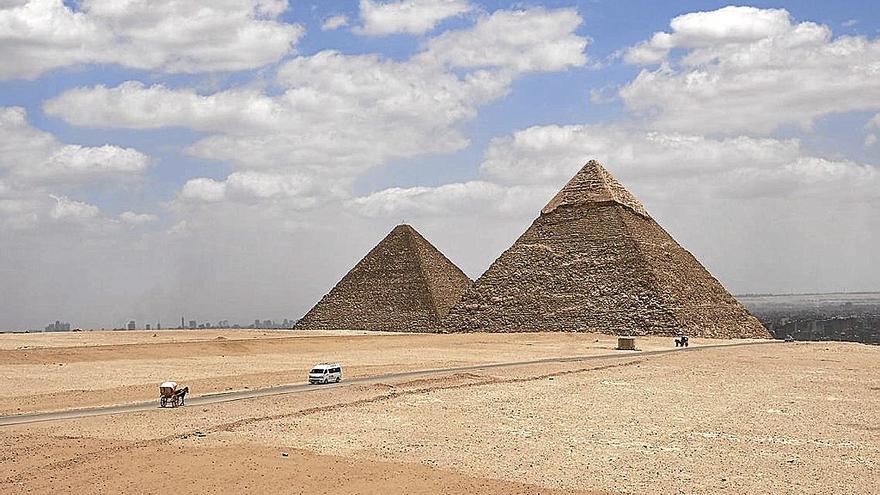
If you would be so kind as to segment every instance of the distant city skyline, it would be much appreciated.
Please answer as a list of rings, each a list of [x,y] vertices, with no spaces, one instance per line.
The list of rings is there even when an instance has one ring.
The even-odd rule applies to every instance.
[[[277,321],[270,319],[255,319],[253,324],[245,324],[234,322],[230,323],[229,319],[213,320],[189,320],[185,325],[182,319],[179,327],[169,327],[161,325],[161,319],[154,322],[145,322],[138,324],[137,320],[128,320],[124,326],[81,327],[71,323],[57,320],[41,329],[35,328],[18,328],[0,329],[0,332],[7,331],[57,332],[64,331],[71,331],[75,329],[88,330],[104,329],[109,330],[161,330],[219,328],[266,329],[291,329],[297,320],[288,318]]]
[[[178,2],[164,10],[139,1],[118,10],[105,1],[20,1],[0,3],[0,269],[0,329],[42,329],[59,317],[79,328],[124,327],[207,317],[250,325],[256,315],[276,320],[301,317],[402,218],[474,279],[523,233],[552,195],[589,159],[596,159],[642,201],[649,214],[733,293],[785,293],[880,290],[880,265],[875,261],[880,229],[880,9],[869,1],[809,2],[754,1],[738,5],[712,0],[681,2],[586,0],[423,0],[416,9],[398,1]]]

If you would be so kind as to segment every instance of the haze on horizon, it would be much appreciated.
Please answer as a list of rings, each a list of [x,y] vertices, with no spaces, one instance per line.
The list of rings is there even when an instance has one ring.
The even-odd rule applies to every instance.
[[[880,239],[880,15],[869,1],[728,4],[714,1],[675,3],[594,1],[350,0],[336,2],[260,0],[128,2],[123,10],[114,0],[11,0],[0,6],[0,329],[41,328],[57,318],[84,328],[122,326],[127,320],[174,325],[181,319],[246,321],[300,317],[397,223],[408,222],[474,279],[525,230],[552,195],[589,159],[597,159],[643,202],[650,214],[734,294],[880,290],[880,266],[875,255]]]

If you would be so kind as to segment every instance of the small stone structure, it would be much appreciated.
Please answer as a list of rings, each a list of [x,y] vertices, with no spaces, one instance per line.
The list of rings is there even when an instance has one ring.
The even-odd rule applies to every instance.
[[[346,329],[404,331],[441,331],[440,321],[472,282],[465,274],[409,225],[398,225],[360,261],[356,266],[294,326],[298,329]]]
[[[597,161],[589,161],[546,206],[529,228],[463,295],[443,321],[449,331],[577,331],[635,335],[674,335],[682,331],[694,337],[731,338],[770,337],[769,332],[687,251],[651,218],[641,203],[619,183]]]
[[[618,337],[618,343],[617,350],[636,350],[635,337],[627,336]]]

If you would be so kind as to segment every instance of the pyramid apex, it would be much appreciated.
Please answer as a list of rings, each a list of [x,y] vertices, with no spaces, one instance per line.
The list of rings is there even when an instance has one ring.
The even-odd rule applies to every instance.
[[[411,225],[402,223],[395,226],[391,231],[391,233],[412,233],[417,232]]]
[[[542,215],[549,213],[561,206],[575,206],[596,203],[616,203],[626,207],[643,216],[650,217],[643,205],[606,170],[598,161],[591,159],[579,171],[550,201],[541,211]]]

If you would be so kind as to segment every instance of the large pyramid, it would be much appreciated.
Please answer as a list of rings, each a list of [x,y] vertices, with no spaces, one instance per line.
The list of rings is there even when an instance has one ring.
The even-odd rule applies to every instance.
[[[436,331],[441,329],[440,322],[471,281],[463,272],[409,225],[398,225],[378,244],[326,295],[296,324],[297,329],[349,329],[403,331]]]
[[[529,228],[464,294],[443,322],[451,331],[582,331],[642,335],[672,335],[681,330],[691,336],[725,338],[769,337],[768,331],[687,251],[650,217],[641,203],[621,185],[597,161],[589,161],[545,207]]]

